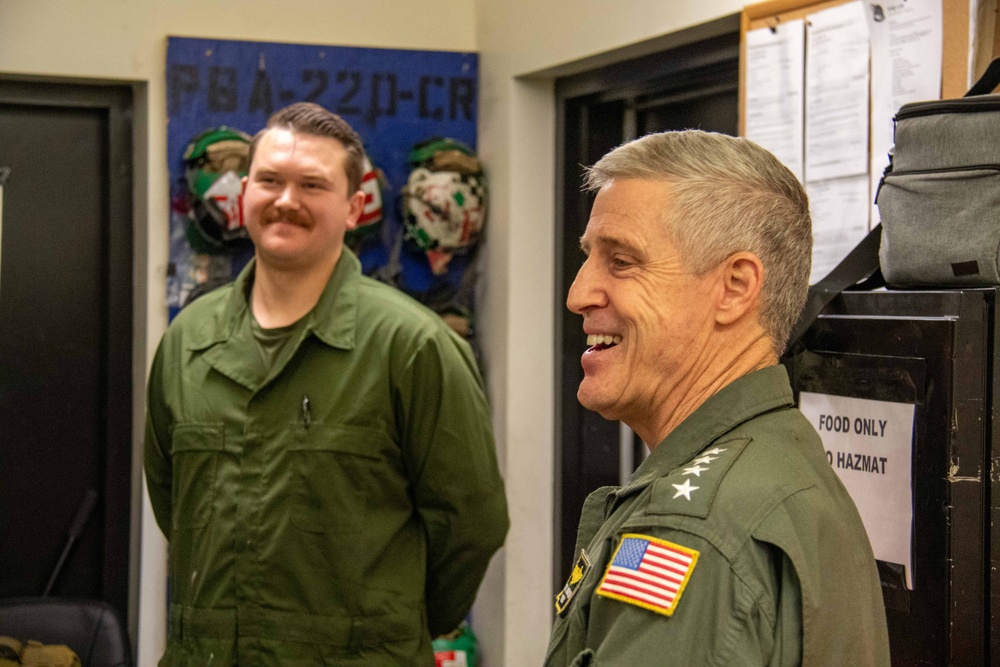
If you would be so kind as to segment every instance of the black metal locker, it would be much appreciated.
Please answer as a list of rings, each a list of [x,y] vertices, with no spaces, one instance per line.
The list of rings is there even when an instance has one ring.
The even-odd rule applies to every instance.
[[[911,547],[913,589],[907,590],[900,565],[878,562],[889,624],[892,665],[988,665],[1000,660],[1000,629],[993,631],[993,615],[1000,619],[1000,537],[991,539],[994,522],[1000,530],[1000,494],[991,499],[991,480],[1000,474],[1000,450],[993,429],[998,383],[997,335],[997,289],[916,291],[886,290],[845,292],[832,302],[803,338],[805,352],[786,362],[796,394],[806,391],[838,396],[915,404],[911,480],[913,523]]]

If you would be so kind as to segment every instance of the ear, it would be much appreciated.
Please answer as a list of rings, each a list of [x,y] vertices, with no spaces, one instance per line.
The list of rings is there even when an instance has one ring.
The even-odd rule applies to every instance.
[[[346,229],[351,230],[355,229],[364,209],[366,197],[365,193],[361,190],[357,190],[348,200],[349,205],[349,209],[346,221]]]
[[[764,268],[761,261],[753,252],[738,252],[727,258],[720,267],[721,292],[716,313],[717,324],[729,325],[738,321],[748,314],[757,311],[764,274]]]

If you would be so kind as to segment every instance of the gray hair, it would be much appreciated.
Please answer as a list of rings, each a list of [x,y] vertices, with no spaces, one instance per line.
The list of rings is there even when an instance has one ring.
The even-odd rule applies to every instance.
[[[687,269],[696,275],[704,275],[734,253],[748,250],[759,257],[765,269],[761,294],[760,323],[772,341],[777,354],[782,352],[806,299],[811,263],[812,229],[806,192],[794,175],[770,153],[747,139],[695,130],[651,134],[617,147],[585,172],[585,189],[596,190],[613,179],[636,179],[667,182],[671,185],[668,210],[663,213],[673,242],[677,245]]]

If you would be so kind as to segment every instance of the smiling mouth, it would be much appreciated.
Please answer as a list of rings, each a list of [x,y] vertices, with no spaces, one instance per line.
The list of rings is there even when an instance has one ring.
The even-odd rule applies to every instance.
[[[601,351],[615,346],[623,340],[621,336],[609,334],[588,334],[587,339],[588,351]]]

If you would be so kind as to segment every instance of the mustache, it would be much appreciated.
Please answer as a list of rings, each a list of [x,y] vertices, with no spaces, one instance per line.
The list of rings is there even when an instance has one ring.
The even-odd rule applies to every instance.
[[[294,211],[271,209],[266,212],[263,218],[265,224],[281,221],[302,226],[306,226],[306,220],[298,213]]]

